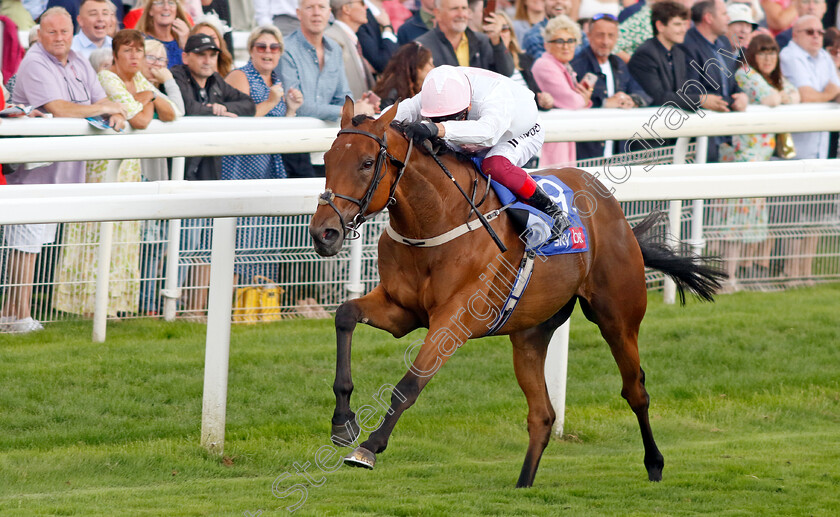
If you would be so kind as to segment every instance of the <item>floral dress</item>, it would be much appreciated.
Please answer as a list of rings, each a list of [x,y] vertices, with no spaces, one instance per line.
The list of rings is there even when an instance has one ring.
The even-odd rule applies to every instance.
[[[768,238],[768,219],[769,213],[766,198],[744,198],[725,200],[718,210],[716,223],[722,226],[722,230],[733,236],[732,240],[737,240],[747,243],[760,242]],[[722,162],[758,162],[769,161],[774,154],[775,148],[775,133],[735,135],[732,138],[732,145],[724,144],[720,146],[720,158]],[[736,73],[736,79],[740,87],[748,97],[751,104],[761,104],[763,99],[777,91],[760,73],[753,69],[746,71],[740,67]],[[786,93],[790,94],[796,91],[795,87],[783,77],[783,88]]]
[[[239,275],[240,283],[251,284],[255,275],[262,275],[276,280],[277,265],[261,263],[257,256],[278,247],[280,242],[278,226],[280,218],[274,217],[257,216],[239,218],[237,222],[236,241],[237,257],[235,265],[235,273]],[[223,156],[222,162],[221,180],[274,179],[287,177],[281,154],[270,155],[251,155]],[[269,99],[270,88],[250,61],[240,69],[247,77],[250,89],[250,96],[256,105]],[[282,100],[264,116],[271,117],[284,117],[286,113],[286,104]],[[272,70],[271,79],[272,83],[280,82],[279,76]]]
[[[648,39],[653,37],[653,31],[651,23],[651,10],[649,5],[645,5],[637,12],[622,22],[619,26],[619,35],[613,53],[625,52],[632,55],[638,47]]]
[[[94,311],[100,223],[68,223],[63,226],[63,244],[57,272],[58,279],[54,297],[54,309],[75,314],[89,315]],[[120,312],[135,313],[138,309],[140,282],[139,259],[142,221],[123,221],[114,223],[109,287],[108,314],[113,316]],[[140,159],[123,159],[115,178],[108,178],[109,160],[88,161],[86,168],[86,183],[119,182],[139,182],[141,178]],[[117,75],[109,71],[102,71],[97,76],[110,100],[122,104],[129,120],[142,111],[143,105],[134,98]],[[150,91],[155,88],[139,72],[134,78],[136,92]]]

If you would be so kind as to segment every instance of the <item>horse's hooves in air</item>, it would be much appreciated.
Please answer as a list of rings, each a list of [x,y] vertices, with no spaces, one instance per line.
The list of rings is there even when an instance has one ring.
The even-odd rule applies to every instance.
[[[349,466],[358,467],[369,469],[373,469],[376,461],[376,454],[362,447],[357,447],[356,449],[344,458],[344,463]]]
[[[332,424],[331,437],[332,443],[337,446],[344,447],[354,443],[360,435],[360,428],[356,422],[354,417],[342,424]]]

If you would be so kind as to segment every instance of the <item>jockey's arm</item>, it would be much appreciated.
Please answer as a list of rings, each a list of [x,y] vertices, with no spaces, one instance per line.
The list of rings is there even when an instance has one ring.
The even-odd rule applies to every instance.
[[[421,109],[420,94],[418,94],[399,103],[398,110],[395,119],[397,121],[411,123],[420,121],[422,118],[420,114]]]

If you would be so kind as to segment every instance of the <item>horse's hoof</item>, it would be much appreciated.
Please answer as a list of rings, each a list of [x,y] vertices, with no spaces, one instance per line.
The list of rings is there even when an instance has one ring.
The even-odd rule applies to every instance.
[[[664,459],[660,456],[651,461],[645,461],[645,465],[648,475],[650,481],[654,482],[658,482],[662,480],[662,474],[664,466]]]
[[[376,461],[376,454],[362,447],[358,447],[344,458],[344,463],[349,466],[358,467],[369,469],[373,469]]]
[[[360,429],[354,417],[343,424],[332,424],[331,436],[331,440],[334,445],[342,447],[348,447],[353,445],[357,440],[360,434]]]
[[[648,473],[649,481],[658,482],[662,480],[662,476],[663,466],[653,466],[647,468]]]

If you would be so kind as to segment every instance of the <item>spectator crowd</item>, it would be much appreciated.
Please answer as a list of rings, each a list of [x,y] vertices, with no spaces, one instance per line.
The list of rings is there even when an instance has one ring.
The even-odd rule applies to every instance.
[[[496,0],[496,12],[485,12],[482,0],[138,0],[133,5],[116,0],[3,0],[0,15],[3,30],[2,63],[4,104],[32,107],[31,116],[77,117],[111,130],[144,129],[155,118],[165,123],[182,116],[247,117],[310,117],[337,121],[346,96],[353,98],[356,113],[374,115],[398,100],[417,95],[427,73],[437,65],[480,67],[511,78],[530,89],[540,110],[625,109],[663,105],[679,110],[744,111],[748,106],[840,101],[840,41],[838,0],[515,0]],[[7,252],[2,269],[6,290],[0,314],[0,331],[28,332],[42,328],[30,311],[36,260],[44,245],[57,240],[56,225],[8,225],[3,232]],[[111,293],[110,313],[157,314],[156,285],[140,281],[161,268],[162,249],[141,243],[145,234],[165,235],[164,226],[118,223],[110,275],[125,287]],[[38,184],[120,181],[157,181],[169,179],[169,164],[165,159],[124,160],[116,167],[106,161],[5,165],[0,184]],[[55,272],[61,282],[52,301],[57,310],[84,315],[92,313],[96,255],[75,244],[97,240],[98,224],[66,225],[60,236],[64,247]],[[186,180],[251,179],[324,176],[323,164],[309,154],[187,158]],[[778,155],[782,143],[793,148],[797,158],[824,158],[837,155],[836,135],[820,132],[795,134],[781,141],[771,134],[709,138],[707,161],[764,161]],[[547,143],[538,159],[540,166],[573,164],[576,160],[611,156],[633,150],[628,142]],[[743,246],[767,246],[768,207],[760,199],[745,211],[733,205],[720,211],[720,224],[749,224],[756,231],[723,253],[735,253]],[[237,248],[255,249],[276,246],[277,236],[264,230],[269,218],[245,218],[237,229]],[[206,249],[210,235],[205,221],[184,221],[185,249]],[[183,272],[183,285],[206,286],[210,265],[199,259]],[[237,265],[237,281],[245,283],[275,274],[268,265]],[[232,29],[249,30],[246,64],[235,67]],[[200,312],[206,307],[206,294],[199,288],[183,307]],[[816,249],[816,241],[800,240],[797,251],[806,254]],[[28,51],[18,41],[18,29],[30,31]],[[644,144],[649,148],[666,145],[669,141],[654,138]],[[149,260],[139,262],[140,246]],[[792,272],[809,266],[795,263]]]

